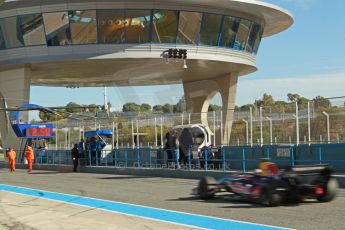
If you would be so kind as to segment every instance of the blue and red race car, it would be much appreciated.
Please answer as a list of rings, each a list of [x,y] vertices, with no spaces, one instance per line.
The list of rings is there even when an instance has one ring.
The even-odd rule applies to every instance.
[[[200,180],[197,188],[193,189],[193,194],[197,195],[206,200],[214,197],[216,193],[223,192],[229,192],[246,201],[257,202],[265,206],[276,206],[288,203],[298,203],[306,199],[315,199],[321,202],[328,202],[333,200],[336,196],[338,186],[338,182],[332,175],[332,171],[330,165],[310,165],[306,166],[298,166],[290,167],[282,171],[279,176],[261,176],[256,174],[248,175],[243,175],[227,176],[217,179],[210,177],[205,177]]]

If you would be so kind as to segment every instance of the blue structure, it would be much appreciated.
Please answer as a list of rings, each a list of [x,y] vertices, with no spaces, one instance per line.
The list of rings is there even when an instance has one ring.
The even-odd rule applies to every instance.
[[[35,109],[46,112],[50,113],[54,113],[55,112],[51,110],[34,104],[23,104],[18,107],[18,111],[11,111],[9,117],[11,124],[12,127],[17,137],[24,138],[52,138],[53,124],[29,124],[23,123],[23,122],[20,117],[21,112],[23,112],[22,108],[23,109],[27,108],[28,110]]]
[[[93,137],[100,135],[112,136],[113,132],[112,134],[112,130],[96,130],[94,131],[87,131],[84,133],[84,137],[88,138]]]

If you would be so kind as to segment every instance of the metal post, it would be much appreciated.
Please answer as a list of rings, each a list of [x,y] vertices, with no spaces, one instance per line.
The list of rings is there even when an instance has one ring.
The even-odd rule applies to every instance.
[[[79,128],[79,139],[80,141],[82,137],[82,133],[81,130],[82,132],[82,127],[80,125]]]
[[[268,117],[265,118],[268,120],[269,120],[270,126],[270,145],[274,144],[273,143],[273,139],[272,128],[272,119]]]
[[[175,150],[175,156],[176,160],[175,158],[176,166],[176,168],[180,169],[178,168],[180,168],[179,161],[179,150],[177,147]]]
[[[262,116],[262,106],[260,106],[260,144],[262,147],[263,143],[263,131]]]
[[[189,112],[188,117],[188,122],[190,126],[191,123],[191,114]]]
[[[188,169],[191,170],[191,157],[192,151],[191,153],[191,148],[189,148],[188,153]]]
[[[246,161],[245,154],[245,150],[246,149],[242,148],[242,169],[243,173],[246,173]]]
[[[140,147],[139,134],[139,123],[137,119],[136,121],[136,125],[137,139],[137,147],[139,148]]]
[[[154,120],[154,124],[155,134],[155,147],[157,147],[157,143],[158,145],[157,140],[157,121],[155,116]]]
[[[163,146],[163,117],[161,117],[161,121],[160,124],[161,126],[160,125],[161,139],[161,146]]]
[[[307,110],[308,114],[308,143],[310,146],[311,142],[311,133],[310,118],[310,102],[309,100],[307,104],[308,106]]]
[[[181,115],[181,125],[184,125],[184,117],[182,112]]]
[[[226,170],[227,165],[226,167],[225,151],[224,148],[222,146],[221,150],[223,165],[223,172],[227,171]]]
[[[94,128],[96,131],[97,128],[96,117],[94,117]]]
[[[115,125],[113,121],[112,124],[112,151],[114,148],[114,141],[115,129]]]
[[[57,115],[56,116],[56,130],[55,135],[56,139],[55,150],[59,149],[58,148],[58,128]]]
[[[115,128],[116,142],[116,149],[118,149],[119,143],[119,136],[118,127],[118,123],[115,124]]]
[[[220,129],[221,139],[220,144],[221,142],[221,148],[223,145],[223,111],[221,111],[220,118],[221,121],[220,125]]]
[[[248,132],[249,134],[248,125],[248,121],[244,119],[241,120],[246,124],[246,145],[250,144],[249,143],[249,138],[248,135],[249,137]]]
[[[134,148],[135,143],[134,142],[134,122],[133,119],[131,125],[132,123],[132,147]]]
[[[215,113],[216,114],[214,110],[213,113],[213,145],[216,146],[216,118],[215,115],[216,117]]]
[[[299,114],[298,107],[298,103],[299,102],[295,101],[296,112],[295,117],[296,115],[296,144],[298,147],[299,143],[299,116],[298,112]]]
[[[294,150],[294,147],[291,147],[291,165],[294,166],[295,164]]]
[[[253,144],[253,120],[252,111],[252,107],[250,107],[250,145],[252,148]]]
[[[322,164],[322,151],[321,146],[323,145],[319,145],[319,164]]]
[[[327,141],[329,145],[330,142],[330,127],[329,118],[329,114],[324,111],[322,113],[326,116],[327,122],[326,126],[327,124]]]

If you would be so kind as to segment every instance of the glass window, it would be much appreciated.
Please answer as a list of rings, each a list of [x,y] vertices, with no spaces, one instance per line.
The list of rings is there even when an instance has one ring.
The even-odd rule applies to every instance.
[[[225,16],[224,19],[222,27],[220,42],[220,46],[225,47],[233,48],[238,30],[239,29],[240,19],[228,16]]]
[[[206,45],[217,46],[218,44],[218,35],[219,35],[222,18],[222,16],[221,15],[211,14],[204,13],[203,15],[201,28],[200,35],[200,44]]]
[[[97,42],[96,16],[96,10],[82,11],[74,10],[76,11],[69,11],[70,28],[72,40],[73,45],[74,44],[92,44]]]
[[[46,41],[44,32],[43,19],[41,14],[34,14],[30,15],[24,15],[19,17],[20,21],[20,26],[25,46],[38,45],[46,44]]]
[[[149,10],[126,10],[126,42],[131,43],[145,43],[150,42],[151,20],[151,11]]]
[[[193,44],[197,44],[199,38],[198,38],[200,30],[202,18],[202,13],[192,12],[185,12],[181,11],[180,14],[179,18],[178,35],[178,42],[180,43]]]
[[[257,54],[259,47],[262,37],[264,31],[262,26],[259,26],[259,30],[256,36],[255,35],[255,40],[253,49],[253,53]]]
[[[22,47],[23,45],[22,35],[19,28],[19,22],[17,18],[18,17],[8,17],[10,18],[5,18],[0,20],[0,29],[2,30],[4,43],[6,44],[6,48],[11,48]]]
[[[251,26],[251,22],[247,20],[243,19],[242,18],[240,24],[236,38],[235,45],[234,44],[234,49],[240,50],[244,50],[245,48],[249,33],[250,28]]]
[[[250,52],[250,53],[254,52],[254,47],[257,51],[257,47],[255,48],[257,42],[260,41],[261,35],[261,26],[258,24],[257,23],[253,23],[248,40],[248,42],[246,47],[246,51]]]
[[[178,12],[176,11],[160,10],[155,10],[153,14],[153,29],[152,27],[153,34],[152,32],[153,39],[152,37],[153,42],[160,43],[176,43],[177,30],[178,26]]]
[[[45,30],[47,41],[47,45],[50,46],[63,46],[71,44],[71,40],[70,29],[69,21],[68,12],[57,12],[55,13],[44,13],[43,15]]]
[[[98,13],[98,42],[101,43],[124,43],[125,39],[125,29],[124,10],[99,10]]]

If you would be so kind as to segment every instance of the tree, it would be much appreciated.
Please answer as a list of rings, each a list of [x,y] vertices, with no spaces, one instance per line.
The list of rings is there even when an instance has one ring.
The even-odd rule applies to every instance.
[[[60,119],[62,118],[54,114],[48,112],[40,111],[39,113],[39,117],[42,121],[46,122],[48,121],[52,122],[50,121],[55,121],[56,119]]]
[[[276,101],[274,104],[272,111],[273,112],[279,113],[283,113],[285,112],[285,108],[287,103],[284,101]]]
[[[272,96],[268,94],[264,93],[262,100],[263,104],[263,106],[272,106],[274,104],[274,100]]]
[[[288,93],[287,96],[289,101],[292,102],[298,101],[301,96],[299,94],[293,93]]]
[[[298,100],[298,102],[299,108],[304,109],[302,108],[307,108],[309,99],[308,99],[304,97],[300,97]]]
[[[186,111],[186,105],[185,98],[183,97],[176,103],[178,104],[174,105],[173,110],[174,113],[181,113]]]
[[[88,107],[89,112],[94,113],[98,112],[99,111],[99,107],[95,104],[92,104],[88,105],[89,109]]]
[[[122,111],[125,112],[136,112],[136,113],[140,112],[140,105],[137,104],[132,102],[130,102],[125,104],[124,103]]]
[[[146,113],[151,111],[151,105],[147,104],[148,103],[143,103],[142,105],[141,103],[140,110],[140,111]]]
[[[331,102],[327,99],[321,96],[317,96],[312,100],[314,101],[314,105],[315,109],[326,108],[330,108],[331,106]]]
[[[165,104],[164,106],[163,104],[163,113],[173,113],[173,105],[169,104]]]
[[[247,105],[243,105],[239,107],[237,106],[235,107],[235,111],[249,111],[250,109],[250,107],[254,107],[254,105],[252,104],[245,104]]]
[[[163,113],[163,106],[161,105],[155,105],[154,107],[153,105],[152,111],[155,113]]]
[[[84,111],[84,108],[74,108],[76,107],[80,107],[80,105],[74,102],[69,102],[66,106],[66,108],[67,112],[72,113],[79,113]]]
[[[211,111],[221,111],[222,109],[222,107],[218,105],[214,104],[210,104],[208,109],[209,113]]]

